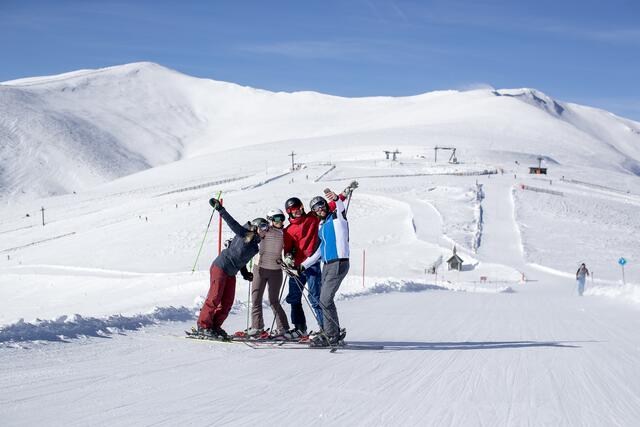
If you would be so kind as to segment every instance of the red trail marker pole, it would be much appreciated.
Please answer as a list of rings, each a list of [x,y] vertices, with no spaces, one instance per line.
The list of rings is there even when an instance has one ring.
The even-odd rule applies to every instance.
[[[222,218],[219,214],[218,234],[218,254],[219,256],[221,252],[222,240]],[[223,204],[223,199],[220,199],[219,201],[222,206]]]

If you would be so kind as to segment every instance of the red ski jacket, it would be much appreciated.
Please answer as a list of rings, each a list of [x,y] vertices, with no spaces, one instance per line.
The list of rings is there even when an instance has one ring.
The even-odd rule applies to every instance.
[[[295,264],[298,265],[315,252],[319,244],[318,230],[320,221],[318,217],[312,213],[306,213],[298,218],[289,218],[289,224],[284,228],[283,235],[283,248],[284,254],[293,254]],[[329,209],[331,213],[336,207],[335,201],[329,201]],[[340,200],[346,200],[343,195],[339,194]]]
[[[298,218],[289,218],[290,223],[285,227],[283,237],[283,249],[285,254],[293,254],[295,265],[299,264],[314,253],[319,243],[318,228],[320,221],[318,217],[311,213],[306,213]]]

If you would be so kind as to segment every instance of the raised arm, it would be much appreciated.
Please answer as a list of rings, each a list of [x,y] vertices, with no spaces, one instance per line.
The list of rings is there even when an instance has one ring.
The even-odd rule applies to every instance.
[[[226,210],[221,204],[219,200],[213,198],[209,200],[209,204],[218,212],[228,225],[235,234],[244,237],[248,231],[237,222]]]
[[[218,211],[221,216],[235,234],[244,237],[248,231],[241,225],[228,213],[224,207]]]

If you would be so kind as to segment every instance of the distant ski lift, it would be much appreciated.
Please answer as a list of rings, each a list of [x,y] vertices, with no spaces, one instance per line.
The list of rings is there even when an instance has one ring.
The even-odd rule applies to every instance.
[[[541,167],[541,163],[544,158],[540,156],[537,159],[539,163],[537,167],[529,167],[529,173],[538,175],[543,174],[547,175],[547,168],[543,168]]]
[[[456,156],[456,148],[454,147],[445,147],[435,146],[434,149],[435,156],[434,157],[434,163],[437,163],[437,154],[438,150],[450,150],[451,152],[448,162],[452,164],[458,164],[458,160]]]
[[[383,150],[386,156],[386,159],[389,160],[389,156],[392,155],[392,161],[397,161],[397,155],[402,153],[398,151],[398,149],[394,150],[396,151],[391,151]]]

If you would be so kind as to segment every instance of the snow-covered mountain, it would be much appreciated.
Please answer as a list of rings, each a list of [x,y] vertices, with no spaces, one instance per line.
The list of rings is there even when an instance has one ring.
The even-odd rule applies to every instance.
[[[640,175],[640,123],[621,118],[602,110],[561,102],[533,89],[454,91],[442,91],[407,97],[342,98],[311,92],[277,93],[210,80],[191,77],[152,63],[134,63],[96,70],[83,70],[54,76],[22,79],[0,83],[0,198],[12,199],[61,194],[84,190],[120,177],[182,159],[255,144],[303,139],[312,144],[314,138],[330,137],[343,140],[345,144],[376,144],[390,147],[452,145],[473,154],[475,159],[497,163],[511,162],[520,154],[534,158],[541,154],[549,161],[567,165],[577,165]]]
[[[215,424],[342,425],[489,425],[636,426],[640,417],[640,246],[639,124],[599,110],[560,102],[532,89],[435,92],[413,97],[340,98],[313,93],[275,93],[189,77],[153,64],[143,63],[0,84],[0,180],[0,385],[1,425],[97,425]],[[263,215],[295,194],[307,203],[326,188],[340,190],[354,179],[361,183],[349,203],[350,269],[337,294],[340,325],[348,329],[347,342],[357,345],[331,353],[298,345],[272,346],[266,343],[208,343],[181,338],[192,327],[209,289],[209,266],[218,253],[218,244],[235,234],[207,204],[210,197],[221,194],[228,212],[241,222]],[[223,326],[229,332],[247,329],[250,284],[238,276],[233,309]],[[584,296],[578,296],[574,271],[583,261],[591,271]],[[446,268],[453,246],[464,262],[461,271]],[[456,147],[458,162],[448,163],[449,151],[434,156],[434,146]],[[528,173],[540,155],[550,174],[541,176]],[[400,150],[398,161],[384,158],[383,150]],[[306,306],[308,328],[319,327]],[[265,326],[273,319],[264,298]],[[299,166],[291,168],[291,150]],[[35,197],[73,191],[78,194]]]

